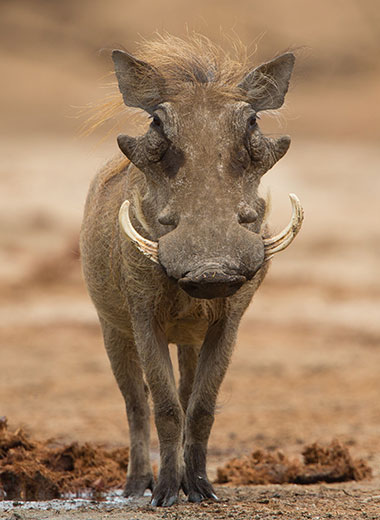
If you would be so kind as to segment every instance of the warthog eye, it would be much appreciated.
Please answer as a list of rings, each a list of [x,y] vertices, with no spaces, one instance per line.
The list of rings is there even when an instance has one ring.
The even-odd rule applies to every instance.
[[[161,119],[157,116],[159,115],[154,114],[152,117],[151,127],[161,128],[162,124]]]
[[[257,123],[258,116],[255,113],[248,118],[248,128],[249,130],[253,130],[256,127]]]

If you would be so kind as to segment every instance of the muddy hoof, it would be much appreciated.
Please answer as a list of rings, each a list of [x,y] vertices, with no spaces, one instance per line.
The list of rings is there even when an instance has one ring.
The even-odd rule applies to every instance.
[[[152,499],[151,504],[154,508],[159,506],[164,507],[169,507],[175,504],[178,500],[178,494],[173,495],[169,495],[171,494],[160,497],[158,496]]]
[[[127,482],[123,494],[126,497],[140,497],[144,495],[146,489],[153,490],[154,485],[153,474],[149,474],[147,475],[135,477],[131,475],[127,478]]]
[[[151,505],[155,507],[168,507],[174,505],[178,500],[178,496],[180,485],[181,484],[176,481],[169,482],[165,479],[159,480],[153,491],[153,497],[152,495]]]
[[[188,500],[190,502],[198,503],[205,499],[211,499],[217,501],[219,500],[211,484],[206,477],[201,476],[197,476],[187,483],[189,487]]]

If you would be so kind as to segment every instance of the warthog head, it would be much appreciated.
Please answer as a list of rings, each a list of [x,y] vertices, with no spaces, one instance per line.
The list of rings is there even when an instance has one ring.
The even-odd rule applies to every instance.
[[[145,109],[153,119],[146,134],[136,138],[120,134],[118,142],[120,149],[145,176],[148,189],[141,206],[154,242],[144,238],[135,231],[130,222],[128,200],[120,210],[120,223],[126,233],[144,253],[161,265],[169,277],[175,280],[190,295],[197,298],[213,298],[233,295],[246,281],[251,279],[269,257],[290,243],[301,222],[301,209],[293,195],[294,220],[281,235],[270,239],[263,238],[261,234],[266,202],[257,194],[261,177],[288,151],[290,139],[287,135],[275,139],[262,135],[258,125],[259,111],[279,108],[283,104],[295,59],[293,54],[287,53],[252,70],[233,86],[224,89],[221,81],[215,78],[216,72],[211,65],[208,71],[195,64],[191,75],[186,71],[182,71],[181,81],[171,82],[164,76],[166,72],[117,49],[112,54],[119,87],[126,105]]]

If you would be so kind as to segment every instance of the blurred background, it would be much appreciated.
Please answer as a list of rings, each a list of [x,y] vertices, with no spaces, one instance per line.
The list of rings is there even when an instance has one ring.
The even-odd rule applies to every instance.
[[[288,221],[290,209],[287,193],[297,192],[305,208],[305,225],[292,247],[274,260],[270,273],[244,318],[234,359],[220,396],[220,411],[210,440],[210,454],[217,460],[229,453],[239,454],[259,446],[295,450],[300,443],[337,437],[351,443],[359,453],[375,460],[380,452],[380,344],[379,208],[380,70],[380,12],[377,0],[295,1],[223,0],[158,0],[2,0],[0,4],[0,246],[0,415],[6,415],[12,428],[22,425],[39,438],[58,437],[64,440],[97,441],[112,444],[125,444],[127,429],[123,404],[106,359],[97,318],[82,282],[77,242],[83,206],[89,182],[104,161],[117,151],[115,136],[127,128],[119,121],[85,139],[78,134],[84,119],[81,109],[104,98],[111,68],[109,53],[98,51],[123,45],[132,52],[140,38],[151,38],[156,30],[183,36],[195,29],[228,47],[225,36],[237,35],[254,52],[253,66],[291,48],[296,50],[298,59],[286,105],[279,120],[265,115],[261,124],[267,132],[291,134],[293,143],[286,157],[264,178],[265,190],[270,188],[273,210],[270,223],[278,230]]]

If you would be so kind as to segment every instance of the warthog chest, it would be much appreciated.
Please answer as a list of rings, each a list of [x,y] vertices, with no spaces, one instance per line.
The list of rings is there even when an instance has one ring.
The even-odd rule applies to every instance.
[[[171,322],[166,325],[165,332],[169,343],[198,345],[202,344],[208,327],[208,322],[206,319],[192,318],[181,318]]]

